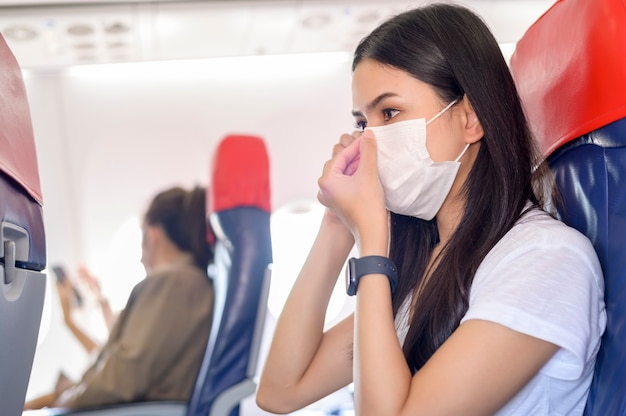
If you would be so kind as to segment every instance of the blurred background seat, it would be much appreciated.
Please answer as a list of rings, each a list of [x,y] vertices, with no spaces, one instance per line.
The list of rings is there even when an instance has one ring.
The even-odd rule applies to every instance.
[[[207,239],[215,239],[215,260],[209,271],[215,290],[215,302],[212,326],[206,350],[189,403],[163,402],[134,403],[87,410],[47,409],[25,412],[29,415],[56,416],[66,415],[87,416],[238,416],[242,400],[254,394],[256,387],[255,379],[259,353],[265,321],[271,274],[272,254],[270,230],[270,183],[269,160],[264,140],[258,137],[243,135],[228,135],[220,142],[213,156],[211,177],[207,193],[207,218],[215,233],[209,233]]]
[[[35,353],[43,308],[46,283],[46,276],[42,272],[46,265],[45,237],[42,214],[42,197],[40,185],[35,144],[27,97],[20,67],[0,34],[0,234],[2,240],[0,244],[0,278],[2,289],[0,296],[0,414],[8,416],[20,415],[23,407]]]
[[[565,222],[587,235],[597,251],[605,276],[605,298],[607,310],[607,328],[603,338],[585,411],[585,415],[626,415],[626,268],[626,0],[559,0],[533,24],[518,43],[511,60],[511,69],[533,132],[554,174],[562,199],[559,214]]]
[[[213,415],[239,416],[239,405],[242,399],[254,394],[256,387],[255,377],[262,333],[266,316],[272,258],[270,227],[270,196],[269,159],[264,141],[259,137],[243,135],[229,135],[221,141],[215,153],[208,206],[211,206],[210,222],[216,235],[215,261],[216,313],[214,319],[205,359],[189,407],[188,416]]]

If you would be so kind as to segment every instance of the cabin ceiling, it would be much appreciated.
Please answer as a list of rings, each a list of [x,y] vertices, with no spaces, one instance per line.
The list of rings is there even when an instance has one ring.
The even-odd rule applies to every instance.
[[[108,1],[0,0],[0,30],[22,67],[32,69],[62,68],[73,65],[240,56],[321,52],[351,51],[362,37],[389,15],[425,3],[425,1],[317,0],[193,1]],[[460,0],[483,16],[501,43],[515,43],[529,26],[552,4],[554,0]]]

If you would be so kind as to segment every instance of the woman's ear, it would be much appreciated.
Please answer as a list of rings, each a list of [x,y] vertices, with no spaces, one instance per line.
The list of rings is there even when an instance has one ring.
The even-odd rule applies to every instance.
[[[162,234],[163,232],[161,228],[156,226],[145,226],[144,237],[146,246],[151,248],[156,246],[162,238]]]
[[[465,94],[461,102],[461,108],[463,112],[464,120],[464,130],[465,142],[471,144],[478,142],[484,136],[484,132],[481,124],[470,102]]]

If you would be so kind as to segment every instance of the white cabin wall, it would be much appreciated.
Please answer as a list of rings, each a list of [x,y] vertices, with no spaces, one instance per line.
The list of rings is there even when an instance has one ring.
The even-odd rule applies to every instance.
[[[30,76],[26,72],[25,80],[36,142],[40,177],[44,202],[44,220],[47,242],[47,256],[49,265],[61,260],[65,263],[74,264],[79,260],[81,251],[77,237],[80,224],[76,221],[76,209],[67,154],[68,145],[64,131],[64,117],[62,93],[57,75],[44,74],[37,76]],[[58,371],[64,363],[71,363],[67,372],[72,375],[72,365],[77,369],[86,365],[86,355],[62,323],[62,315],[53,277],[48,276],[43,314],[40,329],[40,335],[31,378],[33,392],[42,393],[54,385]]]

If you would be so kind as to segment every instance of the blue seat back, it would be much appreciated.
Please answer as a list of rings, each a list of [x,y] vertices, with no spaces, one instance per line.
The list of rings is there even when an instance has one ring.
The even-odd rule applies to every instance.
[[[254,379],[269,290],[269,267],[272,261],[269,202],[269,170],[268,157],[263,140],[252,136],[228,136],[220,144],[216,152],[208,206],[212,206],[210,220],[216,235],[215,261],[212,273],[216,294],[214,318],[206,353],[188,409],[188,416],[213,415],[239,415],[240,400],[254,393],[256,386]]]
[[[607,311],[607,327],[597,359],[595,372],[586,409],[586,415],[626,415],[626,204],[626,117],[569,142],[550,155],[549,163],[556,176],[564,207],[560,212],[564,222],[576,228],[590,238],[600,259],[605,279],[605,299]]]

